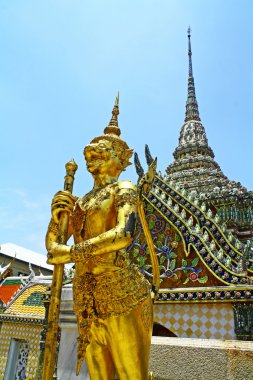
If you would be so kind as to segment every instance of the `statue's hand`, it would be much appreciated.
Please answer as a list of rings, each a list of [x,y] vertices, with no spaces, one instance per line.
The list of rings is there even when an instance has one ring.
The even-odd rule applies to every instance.
[[[50,244],[48,253],[47,257],[48,257],[47,263],[52,265],[70,263],[71,261],[70,249],[71,247],[66,245],[60,244],[54,242]]]
[[[67,191],[60,191],[55,194],[55,195],[52,201],[51,208],[52,216],[54,221],[58,224],[59,222],[59,217],[61,212],[64,211],[70,213],[72,213],[74,205],[78,197],[73,196],[72,194]]]

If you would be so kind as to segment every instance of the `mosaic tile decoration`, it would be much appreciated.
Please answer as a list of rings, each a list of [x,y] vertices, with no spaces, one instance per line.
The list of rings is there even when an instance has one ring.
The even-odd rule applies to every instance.
[[[44,317],[45,310],[42,302],[41,299],[42,294],[45,292],[45,285],[34,285],[32,286],[27,288],[13,303],[6,311],[7,314],[24,315],[35,316],[33,315],[40,316]]]
[[[154,304],[154,321],[159,323],[167,328],[179,337],[199,338],[208,339],[237,339],[234,330],[234,320],[232,304],[225,303],[221,304],[214,304]]]
[[[29,324],[24,324],[12,323],[4,322],[1,329],[0,336],[1,347],[0,354],[0,380],[3,380],[6,366],[8,358],[8,354],[11,340],[11,338],[18,339],[23,339],[28,341],[29,349],[28,359],[27,363],[26,372],[26,379],[33,380],[37,380],[37,375],[38,363],[40,352],[40,335],[42,326]]]

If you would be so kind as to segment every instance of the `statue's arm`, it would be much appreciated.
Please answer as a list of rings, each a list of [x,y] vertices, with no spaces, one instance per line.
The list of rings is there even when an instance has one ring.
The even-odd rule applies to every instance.
[[[96,255],[102,255],[126,248],[130,245],[133,240],[137,210],[137,195],[135,186],[130,181],[123,181],[118,183],[118,188],[115,194],[116,216],[116,223],[115,227],[97,236],[80,243],[69,246],[51,243],[48,256],[48,263],[53,264],[67,263],[81,261],[85,262]]]
[[[55,222],[53,218],[51,218],[48,227],[45,240],[46,249],[49,251],[52,243],[57,243],[58,239],[59,231],[59,223]],[[72,230],[72,218],[70,215],[69,220],[67,236],[67,242],[72,235],[73,228]]]

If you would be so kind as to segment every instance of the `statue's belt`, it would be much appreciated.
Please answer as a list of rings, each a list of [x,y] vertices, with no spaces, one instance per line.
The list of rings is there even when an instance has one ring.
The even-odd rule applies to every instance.
[[[80,276],[75,276],[73,284],[75,313],[80,316],[80,314],[90,318],[100,318],[105,319],[113,316],[117,316],[128,313],[150,294],[150,286],[148,282],[140,272],[138,268],[135,265],[131,264],[124,268],[111,272],[107,272],[100,275],[87,274]]]

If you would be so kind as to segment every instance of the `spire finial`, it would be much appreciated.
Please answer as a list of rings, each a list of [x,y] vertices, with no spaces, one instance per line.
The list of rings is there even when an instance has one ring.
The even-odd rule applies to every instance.
[[[191,44],[191,29],[189,25],[187,32],[188,34],[188,48],[189,64],[189,76],[193,76],[192,65],[192,60],[191,55],[192,57]]]
[[[104,133],[107,134],[113,134],[119,136],[120,136],[121,132],[119,127],[118,124],[119,106],[119,91],[116,96],[115,103],[112,112],[112,116],[110,121],[108,125],[104,130]]]
[[[188,49],[189,65],[188,86],[188,94],[187,98],[186,107],[185,122],[192,120],[200,121],[199,113],[198,108],[198,104],[196,98],[195,91],[195,87],[193,75],[192,62],[191,38],[191,29],[189,25],[187,32],[188,36]]]
[[[115,101],[115,106],[118,106],[119,104],[119,92],[118,90]]]

